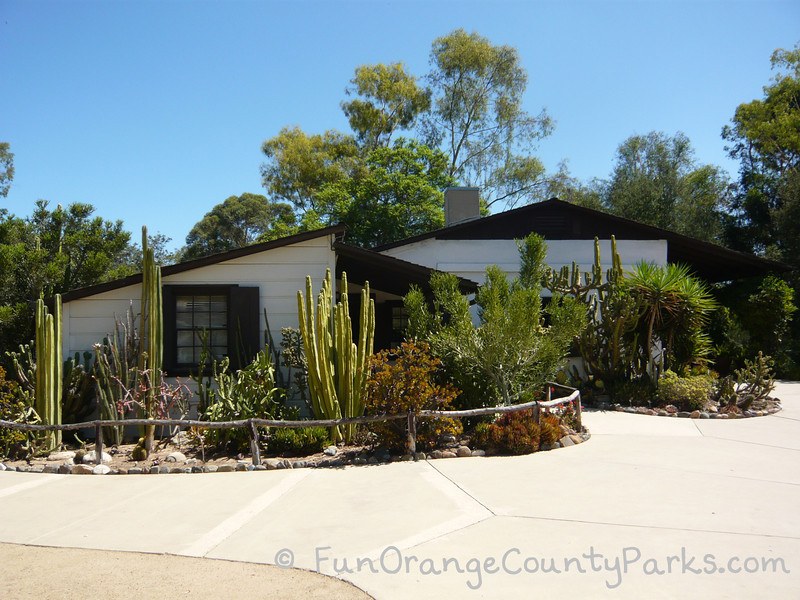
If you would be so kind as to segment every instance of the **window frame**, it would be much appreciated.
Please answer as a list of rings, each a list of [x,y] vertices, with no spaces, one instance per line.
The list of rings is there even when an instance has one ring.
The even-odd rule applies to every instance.
[[[170,376],[187,376],[198,372],[198,364],[188,365],[177,362],[177,299],[181,296],[225,296],[227,305],[226,329],[227,333],[227,345],[225,355],[229,357],[232,369],[241,368],[241,362],[248,363],[258,349],[261,333],[257,319],[259,314],[258,287],[243,287],[236,284],[170,284],[162,287],[164,327],[163,369]],[[251,301],[255,301],[255,310],[245,310],[241,301],[237,303],[235,297],[241,297],[242,293],[248,293]],[[245,350],[246,356],[239,358],[232,348],[243,347],[246,345],[255,347]]]

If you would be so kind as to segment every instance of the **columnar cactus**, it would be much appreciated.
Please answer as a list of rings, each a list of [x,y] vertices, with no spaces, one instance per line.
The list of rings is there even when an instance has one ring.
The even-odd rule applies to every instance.
[[[335,419],[361,416],[364,411],[364,397],[368,372],[368,358],[372,354],[375,328],[374,301],[370,298],[368,282],[362,288],[358,343],[352,343],[352,320],[349,313],[347,275],[342,273],[341,301],[333,305],[331,273],[328,269],[314,311],[312,282],[310,275],[306,280],[306,295],[298,291],[298,310],[301,334],[308,363],[308,378],[313,411],[317,418]],[[334,427],[331,433],[334,443],[341,440],[350,441],[356,429],[351,425],[346,427]]]
[[[155,412],[156,392],[161,384],[161,377],[163,362],[163,310],[161,276],[160,266],[156,266],[153,249],[149,247],[146,227],[142,227],[143,268],[142,275],[141,308],[141,336],[144,350],[140,359],[140,373],[149,375],[149,384],[145,404],[146,418],[154,418]],[[155,427],[149,425],[146,429],[145,446],[148,453],[152,450]]]
[[[62,418],[62,409],[61,405],[63,370],[61,339],[62,315],[61,296],[57,294],[54,300],[54,313],[50,315],[42,298],[37,301],[35,320],[36,337],[35,409],[44,423],[52,425],[60,425]],[[46,434],[47,447],[54,448],[60,446],[62,437],[60,430]]]

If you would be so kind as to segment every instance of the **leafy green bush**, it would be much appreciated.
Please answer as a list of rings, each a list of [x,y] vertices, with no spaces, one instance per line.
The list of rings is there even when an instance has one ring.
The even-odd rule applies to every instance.
[[[664,405],[671,404],[685,411],[703,410],[709,401],[713,387],[713,380],[711,376],[705,375],[682,377],[669,370],[658,380],[657,399]]]
[[[203,390],[208,402],[203,415],[203,420],[214,421],[227,421],[253,418],[276,419],[297,419],[297,411],[284,404],[285,391],[275,386],[275,369],[269,353],[266,349],[262,349],[248,366],[234,373],[230,373],[228,357],[213,365],[213,378],[216,382],[216,389],[209,385]],[[228,445],[232,451],[249,448],[249,436],[246,430],[242,428],[232,429],[208,429],[204,437],[210,444],[219,446]]]
[[[654,389],[652,384],[647,380],[635,380],[631,381],[619,381],[614,384],[611,394],[613,401],[622,405],[631,406],[650,406],[654,398]]]
[[[480,422],[475,425],[470,438],[470,446],[474,449],[479,448],[484,450],[490,448],[490,430],[491,424],[487,422]]]
[[[484,404],[511,404],[530,399],[531,390],[539,390],[561,368],[573,340],[586,325],[586,310],[584,305],[570,298],[554,297],[546,309],[542,309],[541,283],[545,267],[546,244],[540,236],[532,234],[519,243],[521,265],[519,278],[509,282],[506,272],[496,266],[487,267],[485,281],[476,294],[479,325],[474,324],[469,301],[461,292],[456,275],[446,273],[433,273],[430,282],[434,297],[432,311],[421,289],[414,288],[403,298],[409,315],[409,336],[429,342],[435,355],[445,361],[449,374],[460,388],[463,380],[467,389],[482,387]]]
[[[283,455],[305,455],[320,452],[331,443],[329,430],[323,427],[307,427],[303,428],[272,428],[267,443],[267,450],[271,453]]]
[[[533,409],[529,409],[505,414],[489,426],[489,436],[491,446],[500,452],[517,455],[533,453],[540,448],[540,427],[535,423]]]
[[[39,420],[32,408],[24,402],[17,383],[12,380],[6,379],[6,374],[4,369],[0,366],[0,419],[8,421],[23,423],[35,423]],[[24,457],[29,452],[29,434],[25,432],[0,426],[0,456],[12,459]]]
[[[438,385],[434,378],[441,365],[441,361],[431,356],[429,346],[423,342],[416,343],[406,342],[394,351],[383,350],[370,359],[370,375],[367,382],[366,414],[406,414],[410,411],[431,410],[449,410],[459,391],[451,385]],[[435,446],[440,436],[445,434],[458,435],[463,431],[460,421],[448,418],[427,418],[418,420],[416,434],[417,448],[431,448]],[[380,444],[394,450],[401,451],[405,449],[407,434],[407,421],[402,419],[371,424],[371,429],[378,437]]]

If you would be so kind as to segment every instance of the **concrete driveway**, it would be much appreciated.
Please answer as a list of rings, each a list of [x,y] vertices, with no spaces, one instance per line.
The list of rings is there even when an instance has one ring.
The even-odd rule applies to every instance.
[[[751,598],[799,598],[800,586],[800,383],[778,385],[785,410],[773,416],[734,421],[673,419],[618,413],[588,413],[584,417],[593,439],[578,446],[529,456],[456,459],[327,470],[300,470],[194,475],[87,477],[0,472],[0,542],[169,554],[295,566],[335,575],[352,582],[378,598],[532,598]]]

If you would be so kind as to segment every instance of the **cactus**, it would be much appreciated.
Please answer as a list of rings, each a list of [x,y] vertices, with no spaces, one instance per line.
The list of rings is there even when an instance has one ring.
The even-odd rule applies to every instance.
[[[145,414],[147,418],[153,418],[155,414],[156,392],[160,387],[163,361],[163,309],[160,266],[156,266],[153,249],[148,245],[147,227],[142,227],[142,236],[143,266],[142,277],[141,308],[141,335],[144,351],[140,356],[140,376],[149,377],[145,402]],[[155,431],[155,426],[147,426],[145,432],[145,448],[148,454],[152,451]]]
[[[575,297],[587,305],[589,324],[577,341],[588,374],[604,380],[613,381],[630,377],[636,356],[637,338],[634,331],[638,322],[638,315],[630,305],[631,299],[620,291],[620,283],[623,277],[623,270],[614,235],[611,240],[612,265],[603,276],[601,265],[600,242],[595,238],[594,261],[590,272],[582,273],[577,265],[573,263],[572,268],[564,267],[559,271],[551,270],[545,275],[545,285],[551,292]]]
[[[310,275],[306,279],[306,295],[298,291],[298,311],[301,334],[308,365],[308,379],[313,413],[318,418],[334,419],[361,416],[364,411],[364,397],[368,372],[368,358],[372,354],[375,328],[374,301],[370,298],[368,281],[362,290],[358,343],[352,343],[352,320],[349,313],[347,275],[342,273],[341,301],[333,305],[331,273],[328,269],[317,301],[316,312],[313,305],[313,289]],[[355,433],[355,425],[335,427],[330,431],[334,443],[341,440],[350,441]]]
[[[61,296],[56,294],[54,301],[54,313],[49,314],[43,299],[37,300],[35,322],[36,335],[35,339],[36,359],[35,384],[35,409],[44,423],[52,425],[61,425],[62,409],[61,405],[63,370],[61,339],[61,329],[62,317]],[[53,431],[46,434],[46,445],[50,448],[55,448],[61,445],[62,436],[60,431]]]

